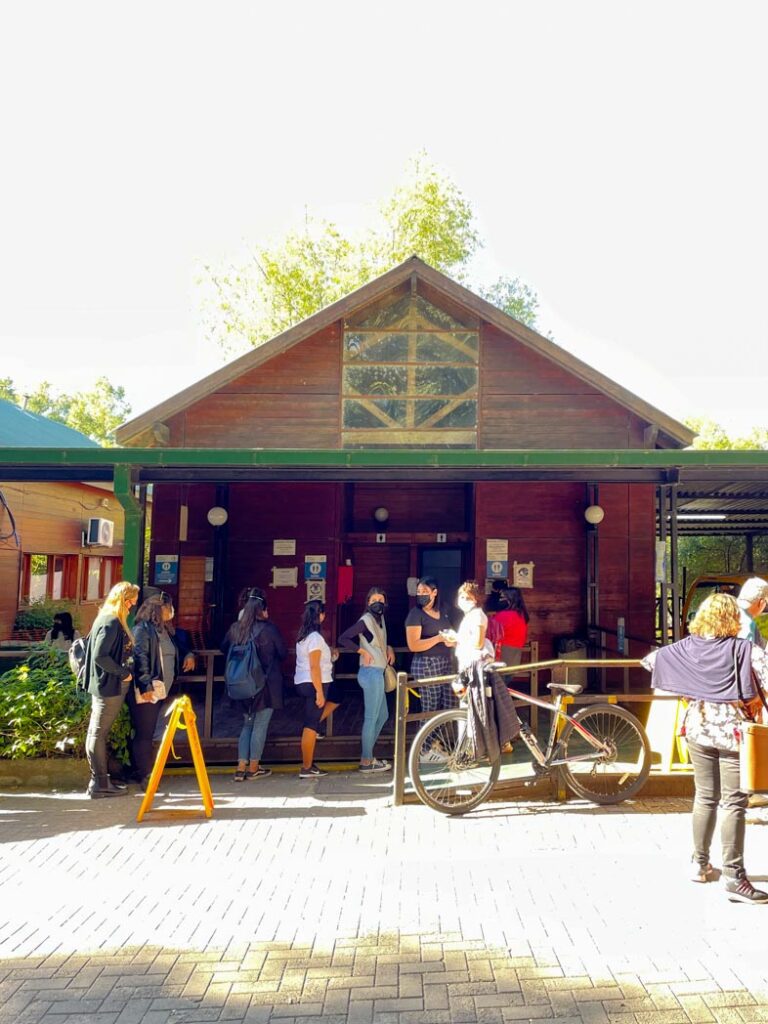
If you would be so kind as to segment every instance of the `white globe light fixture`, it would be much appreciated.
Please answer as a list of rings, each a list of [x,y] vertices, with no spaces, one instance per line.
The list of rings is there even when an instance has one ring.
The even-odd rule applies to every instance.
[[[373,516],[376,521],[377,522],[382,524],[387,522],[389,518],[389,510],[385,507],[379,507],[374,510]]]
[[[216,527],[224,525],[228,519],[228,511],[224,508],[219,506],[215,506],[207,511],[207,520],[212,526]]]
[[[605,513],[603,508],[598,505],[590,505],[585,509],[584,514],[585,519],[591,526],[596,526],[603,521]]]

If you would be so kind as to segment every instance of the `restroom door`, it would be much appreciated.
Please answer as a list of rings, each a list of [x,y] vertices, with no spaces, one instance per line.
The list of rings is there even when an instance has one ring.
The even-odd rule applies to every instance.
[[[438,582],[441,603],[447,608],[455,608],[457,592],[460,585],[467,579],[466,570],[466,546],[458,546],[452,547],[443,545],[432,547],[421,547],[419,551],[419,576],[433,576]]]
[[[404,623],[409,610],[409,601],[407,590],[410,560],[410,549],[408,545],[383,544],[379,545],[357,545],[353,548],[354,584],[352,607],[345,610],[344,627],[352,624],[363,613],[365,597],[371,587],[376,586],[386,591],[388,600],[387,624],[388,638],[393,647],[402,647],[405,641]]]

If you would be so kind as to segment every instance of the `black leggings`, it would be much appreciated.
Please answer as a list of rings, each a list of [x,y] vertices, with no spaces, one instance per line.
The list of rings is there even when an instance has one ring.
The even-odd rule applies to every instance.
[[[133,771],[141,778],[150,776],[154,762],[152,743],[158,719],[164,702],[152,703],[136,702],[133,685],[128,693],[128,703],[134,736],[131,742],[131,755]]]

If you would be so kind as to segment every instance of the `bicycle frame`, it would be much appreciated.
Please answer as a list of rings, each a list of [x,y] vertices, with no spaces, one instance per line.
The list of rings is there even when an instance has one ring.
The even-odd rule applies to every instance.
[[[560,727],[569,721],[596,751],[606,755],[610,753],[609,748],[562,708],[563,694],[559,693],[553,701],[546,701],[521,692],[508,687],[508,692],[514,699],[530,705],[534,705],[550,713],[552,717],[546,748],[543,752],[535,735],[531,732],[529,727],[523,726],[520,736],[533,757],[542,768],[550,768],[569,763],[592,760],[593,755],[587,754],[552,760],[560,732]]]

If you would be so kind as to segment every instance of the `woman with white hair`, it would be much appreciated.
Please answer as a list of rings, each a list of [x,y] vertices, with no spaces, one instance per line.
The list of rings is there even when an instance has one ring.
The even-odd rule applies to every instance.
[[[739,608],[740,622],[739,637],[750,640],[762,649],[766,649],[766,639],[759,630],[755,619],[763,613],[768,605],[768,582],[758,577],[750,577],[743,585],[738,595],[737,602]]]

